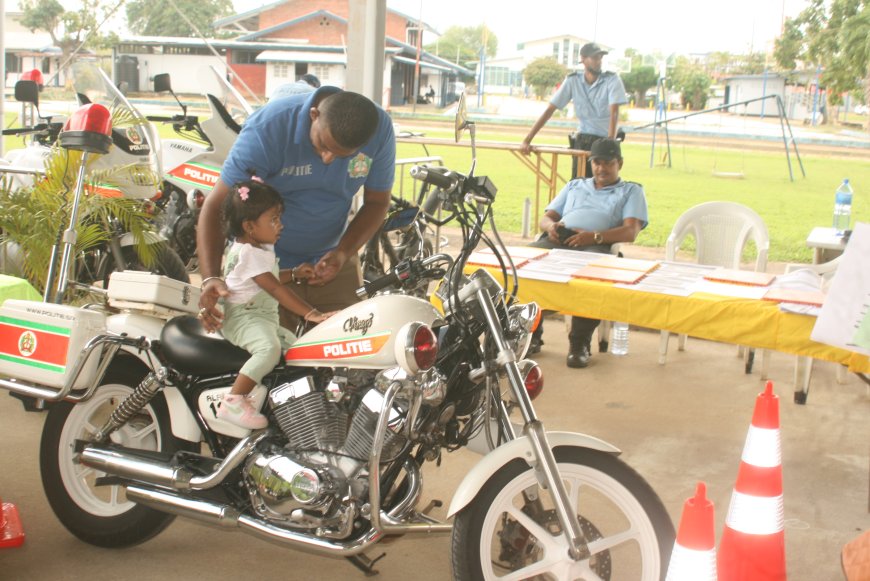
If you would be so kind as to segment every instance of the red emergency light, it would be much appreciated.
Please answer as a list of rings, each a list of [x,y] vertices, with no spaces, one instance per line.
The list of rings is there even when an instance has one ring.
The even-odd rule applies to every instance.
[[[28,80],[32,81],[36,83],[40,90],[43,88],[44,84],[43,76],[40,70],[36,69],[31,70],[21,74],[19,80]]]
[[[111,134],[112,130],[111,114],[107,108],[100,104],[92,103],[83,106],[73,113],[65,125],[59,137],[60,146],[69,149],[104,154],[108,152],[112,142]]]

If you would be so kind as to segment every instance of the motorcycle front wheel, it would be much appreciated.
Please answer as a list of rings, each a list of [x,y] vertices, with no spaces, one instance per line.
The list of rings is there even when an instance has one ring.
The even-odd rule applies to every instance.
[[[568,546],[548,492],[541,488],[532,468],[519,458],[505,465],[486,482],[474,500],[458,513],[454,523],[452,546],[454,576],[457,581],[534,579],[538,580],[569,581],[578,579],[657,581],[664,579],[675,536],[673,524],[660,499],[642,477],[615,456],[599,451],[576,447],[558,447],[554,451],[562,479],[588,545],[590,556],[576,561],[568,558]]]
[[[79,539],[97,546],[113,548],[135,545],[153,537],[171,523],[174,517],[128,501],[121,485],[98,482],[105,474],[77,462],[76,440],[88,441],[106,422],[111,414],[145,376],[141,369],[119,365],[109,369],[103,381],[90,400],[76,404],[64,401],[53,405],[47,415],[40,446],[40,468],[44,490],[52,510],[64,526]],[[168,453],[191,448],[193,444],[173,438],[166,404],[162,394],[158,394],[123,426],[111,434],[110,438],[113,443],[129,448]]]

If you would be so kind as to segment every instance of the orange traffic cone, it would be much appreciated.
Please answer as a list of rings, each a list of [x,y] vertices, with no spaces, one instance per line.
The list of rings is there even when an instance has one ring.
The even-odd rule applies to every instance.
[[[675,543],[669,565],[666,581],[717,581],[716,562],[714,522],[714,504],[706,498],[706,486],[704,482],[698,482],[695,495],[685,502]]]
[[[773,384],[769,380],[763,393],[758,395],[751,425],[747,437],[718,552],[718,569],[719,581],[785,581],[786,575],[780,433],[779,428],[779,398],[773,392]]]
[[[17,509],[13,503],[3,503],[0,498],[0,548],[17,547],[21,545],[24,541],[24,535]]]

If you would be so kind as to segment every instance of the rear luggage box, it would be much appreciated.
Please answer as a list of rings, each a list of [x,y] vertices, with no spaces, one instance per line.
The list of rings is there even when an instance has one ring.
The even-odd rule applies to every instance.
[[[196,314],[199,308],[200,288],[160,275],[137,271],[123,271],[110,274],[108,289],[108,301],[111,306],[121,309],[133,309],[170,317],[187,313]]]
[[[9,299],[0,308],[0,376],[13,378],[55,388],[62,388],[74,367],[77,358],[92,337],[105,333],[105,313],[75,307],[34,301]],[[88,387],[94,379],[99,362],[98,357],[92,356],[88,360],[73,387],[79,389]]]

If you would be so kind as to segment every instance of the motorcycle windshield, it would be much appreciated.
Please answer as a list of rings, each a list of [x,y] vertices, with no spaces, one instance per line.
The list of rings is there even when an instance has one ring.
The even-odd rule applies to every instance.
[[[209,65],[209,69],[217,83],[217,89],[214,96],[225,109],[229,116],[241,127],[249,115],[253,113],[253,108],[232,84],[224,73],[213,65]]]
[[[102,185],[119,191],[122,196],[136,198],[150,198],[154,196],[159,186],[162,173],[159,139],[153,126],[126,98],[97,64],[90,62],[77,62],[72,66],[74,87],[80,105],[95,103],[105,106],[112,113],[112,140],[114,145],[109,152],[96,161],[91,168],[92,173],[97,174],[96,180]]]

